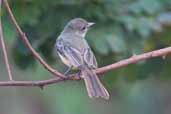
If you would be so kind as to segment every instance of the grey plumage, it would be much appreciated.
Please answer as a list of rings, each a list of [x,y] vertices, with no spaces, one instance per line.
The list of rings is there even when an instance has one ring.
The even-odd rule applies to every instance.
[[[86,86],[88,93],[90,97],[102,97],[106,99],[110,98],[109,97],[109,95],[107,91],[101,83],[94,71],[92,70],[98,67],[96,59],[93,53],[86,40],[85,41],[85,36],[89,28],[92,24],[92,22],[90,26],[90,23],[85,20],[80,18],[76,18],[76,19],[71,20],[66,26],[58,38],[57,38],[55,46],[58,54],[63,62],[68,66],[78,68],[80,71],[81,69],[81,75],[85,81]]]

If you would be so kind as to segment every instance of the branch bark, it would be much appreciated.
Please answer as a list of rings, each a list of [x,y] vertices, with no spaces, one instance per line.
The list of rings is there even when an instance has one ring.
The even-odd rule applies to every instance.
[[[13,79],[10,66],[8,58],[8,56],[5,44],[4,40],[2,27],[1,18],[1,7],[2,3],[1,5],[2,1],[0,0],[0,44],[1,44],[4,57],[6,67],[8,74],[10,80],[12,81]]]
[[[42,87],[47,85],[57,83],[66,80],[77,80],[81,79],[75,76],[78,74],[72,74],[70,75],[74,77],[71,77],[67,78],[62,74],[49,66],[41,57],[32,47],[28,40],[27,36],[25,34],[21,29],[17,23],[14,17],[7,1],[8,0],[3,0],[4,3],[10,17],[10,18],[21,37],[27,47],[32,53],[35,58],[50,72],[59,78],[55,78],[47,80],[37,81],[16,81],[10,82],[8,81],[0,82],[0,86],[37,86]],[[168,48],[165,48],[150,52],[139,55],[135,55],[127,59],[119,61],[119,62],[96,69],[95,72],[98,74],[102,74],[107,72],[113,70],[123,67],[127,66],[127,65],[136,63],[140,61],[146,60],[151,58],[160,57],[166,56],[167,54],[171,53],[171,47],[166,47]]]
[[[155,51],[150,52],[138,55],[135,55],[127,59],[123,60],[120,61],[113,64],[102,67],[97,69],[96,72],[98,74],[103,74],[109,71],[124,67],[130,64],[132,64],[136,63],[140,61],[146,60],[152,58],[161,57],[166,56],[166,55],[171,53],[171,47],[167,47],[167,48],[160,49]],[[56,83],[61,82],[65,80],[79,80],[79,78],[73,77],[69,77],[71,78],[61,79],[63,78],[58,79],[60,78],[55,78],[47,80],[37,81],[14,81],[12,82],[8,81],[0,82],[0,86],[41,86],[39,87],[45,86],[47,85]],[[71,74],[74,76],[77,74]]]
[[[0,82],[0,86],[37,86],[42,88],[43,87],[50,84],[57,83],[63,81],[63,79],[62,78],[58,79],[60,78],[53,78],[53,79],[38,81],[11,81],[13,82],[9,81]]]
[[[101,74],[102,72],[102,74],[111,70],[117,69],[123,67],[128,66],[126,65],[137,63],[137,62],[152,58],[160,57],[164,57],[168,55],[169,54],[171,54],[171,47],[167,47],[167,48],[160,49],[155,51],[150,52],[139,55],[134,55],[131,57],[127,59],[119,61],[119,62],[109,65],[102,67],[97,69],[96,72],[97,74]]]
[[[16,20],[10,8],[7,0],[3,0],[5,6],[8,12],[9,16],[15,27],[17,31],[20,35],[23,41],[27,47],[31,52],[36,59],[50,72],[56,76],[61,78],[65,78],[65,76],[59,72],[49,66],[41,57],[34,49],[31,45],[29,41],[28,40],[27,36],[25,34],[21,29]]]

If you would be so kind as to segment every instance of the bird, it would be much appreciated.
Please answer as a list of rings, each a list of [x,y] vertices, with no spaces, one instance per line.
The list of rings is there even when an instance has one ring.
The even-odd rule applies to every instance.
[[[109,99],[109,94],[107,90],[105,88],[96,74],[94,70],[98,68],[98,65],[94,54],[87,42],[85,38],[87,33],[90,29],[95,23],[93,22],[89,22],[82,18],[74,18],[67,23],[63,30],[57,38],[56,41],[55,45],[55,49],[60,58],[65,65],[68,66],[68,70],[63,74],[67,75],[72,69],[78,69],[80,72],[80,77],[84,79],[85,84],[88,94],[89,97],[92,98],[100,98]]]

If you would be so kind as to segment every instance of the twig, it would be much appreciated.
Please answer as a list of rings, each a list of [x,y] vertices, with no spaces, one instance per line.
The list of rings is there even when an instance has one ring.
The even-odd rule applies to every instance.
[[[152,58],[160,57],[165,56],[170,53],[171,53],[171,47],[167,47],[169,48],[165,48],[150,52],[139,55],[135,55],[127,59],[119,61],[119,62],[99,68],[96,70],[97,74],[102,74],[112,70],[116,70],[115,69],[127,66],[127,65],[136,63],[140,61],[146,60]],[[0,82],[0,86],[38,86],[40,87],[56,83],[64,81],[64,79],[61,79],[55,78],[53,79],[46,80],[40,81],[20,81],[8,82],[10,81],[4,82]],[[79,78],[73,77],[65,79],[66,80],[79,80]],[[74,76],[77,74],[71,74]]]
[[[69,77],[65,79],[61,78],[59,78],[55,77],[57,78],[47,79],[49,80],[35,81],[5,81],[1,82],[3,81],[0,82],[0,86],[37,86],[42,88],[42,87],[52,84],[58,83],[63,81],[72,80],[80,80],[80,78],[78,77]]]
[[[119,61],[119,62],[109,65],[102,67],[97,69],[96,72],[98,74],[102,74],[111,70],[117,69],[123,67],[128,66],[126,65],[137,63],[137,62],[152,58],[158,57],[162,57],[167,55],[170,54],[171,54],[171,47],[167,47],[167,48],[160,49],[155,51],[150,52],[139,55],[134,55],[131,57],[127,59]]]
[[[28,39],[24,32],[23,33],[17,22],[16,21],[16,20],[10,8],[7,0],[3,0],[5,6],[7,10],[11,20],[13,23],[16,29],[20,35],[23,41],[27,47],[32,53],[35,58],[50,72],[56,76],[61,78],[65,78],[65,76],[59,72],[49,66],[41,57],[33,48],[28,40]]]
[[[4,42],[3,31],[2,31],[1,15],[0,15],[0,42],[2,47],[2,51],[3,51],[4,59],[5,61],[6,68],[8,73],[9,78],[12,81],[13,80],[12,73],[11,73],[11,68],[10,68],[10,65],[8,60],[8,54],[7,54],[7,50],[6,50],[5,42]],[[3,2],[0,0],[0,12],[1,12],[1,3]],[[1,14],[1,13],[0,13]]]
[[[11,81],[13,82],[9,81],[0,82],[0,86],[34,86],[43,87],[47,85],[57,83],[63,81],[63,79],[62,78],[58,79],[60,78],[54,78],[52,79],[40,81]]]

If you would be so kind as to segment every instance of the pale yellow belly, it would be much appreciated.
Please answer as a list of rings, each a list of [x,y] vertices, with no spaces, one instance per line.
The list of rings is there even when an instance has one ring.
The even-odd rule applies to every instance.
[[[71,65],[71,64],[68,60],[59,54],[58,54],[61,59],[63,63],[69,67],[71,67],[72,66],[73,71],[74,70],[79,69],[75,67]]]
[[[69,67],[71,67],[72,66],[70,62],[65,58],[59,54],[59,56],[64,64],[68,66]]]

